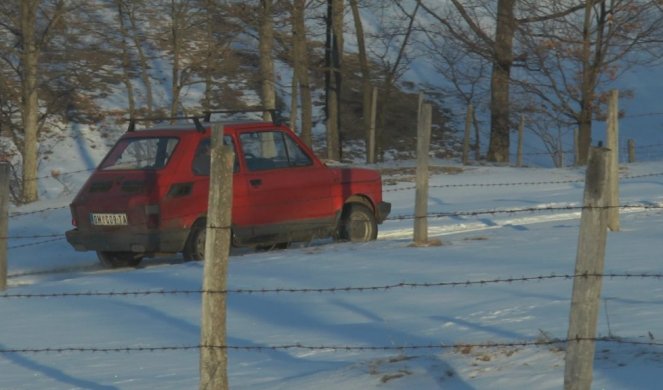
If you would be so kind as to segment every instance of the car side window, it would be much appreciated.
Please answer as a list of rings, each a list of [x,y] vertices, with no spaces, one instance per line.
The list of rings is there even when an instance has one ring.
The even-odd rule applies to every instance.
[[[313,164],[312,160],[296,142],[292,139],[290,135],[284,134],[286,149],[290,166],[308,166]]]
[[[250,171],[255,171],[312,165],[313,163],[310,158],[289,135],[281,131],[263,131],[261,132],[244,133],[240,135],[240,140],[241,146],[247,166]]]
[[[195,175],[209,176],[210,172],[211,156],[211,139],[208,138],[201,140],[196,149],[192,163],[192,169]],[[231,145],[234,151],[235,149],[231,136],[224,136],[224,145]],[[239,168],[237,152],[235,151],[235,158],[233,172],[238,172]]]

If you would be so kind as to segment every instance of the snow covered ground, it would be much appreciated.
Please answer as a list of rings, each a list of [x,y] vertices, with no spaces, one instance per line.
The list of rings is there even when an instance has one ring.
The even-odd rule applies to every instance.
[[[564,375],[564,344],[530,345],[566,337],[572,280],[564,277],[574,270],[584,172],[576,168],[559,169],[470,166],[453,175],[440,168],[431,176],[429,235],[442,241],[442,247],[411,247],[414,192],[406,175],[386,175],[385,198],[393,204],[391,218],[381,226],[378,241],[361,244],[320,241],[272,252],[235,251],[230,259],[228,309],[229,378],[232,389],[561,389]],[[202,287],[202,262],[183,262],[179,256],[146,259],[139,269],[103,270],[92,253],[75,252],[61,236],[70,226],[68,204],[88,172],[41,179],[42,202],[10,210],[9,288],[0,299],[0,389],[197,389],[201,295],[194,292]],[[623,166],[620,203],[651,207],[622,209],[620,232],[609,233],[605,273],[650,275],[604,279],[598,335],[614,340],[597,344],[593,389],[658,389],[663,365],[663,285],[661,259],[663,166],[656,161]],[[75,152],[53,154],[42,170],[47,177],[55,167],[63,173],[87,169]],[[99,147],[87,160],[96,164],[104,148]],[[435,165],[463,168],[449,161],[435,161]],[[381,168],[402,167],[394,162]],[[163,292],[137,295],[129,292]],[[540,276],[541,280],[517,280]]]

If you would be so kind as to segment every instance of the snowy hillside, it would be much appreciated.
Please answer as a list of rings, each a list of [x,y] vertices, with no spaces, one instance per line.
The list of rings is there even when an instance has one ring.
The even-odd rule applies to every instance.
[[[232,389],[559,389],[563,384],[565,343],[555,341],[566,337],[576,246],[585,172],[578,168],[560,169],[461,166],[449,161],[435,161],[429,200],[429,236],[443,240],[443,247],[411,248],[414,196],[410,162],[384,164],[385,199],[393,204],[391,217],[381,226],[377,242],[355,244],[320,241],[270,253],[235,250],[230,260],[228,330],[230,384]],[[75,252],[62,237],[70,225],[68,203],[105,151],[107,141],[85,134],[80,144],[68,138],[55,146],[40,180],[42,201],[10,210],[9,289],[0,296],[0,389],[197,389],[203,263],[182,261],[180,256],[147,259],[139,269],[103,270],[92,253]],[[622,210],[622,232],[609,234],[605,273],[615,275],[605,279],[598,332],[609,339],[598,342],[595,364],[594,389],[657,389],[663,357],[663,320],[659,308],[663,299],[660,258],[663,168],[656,162],[631,164],[622,169],[621,204],[631,206]]]

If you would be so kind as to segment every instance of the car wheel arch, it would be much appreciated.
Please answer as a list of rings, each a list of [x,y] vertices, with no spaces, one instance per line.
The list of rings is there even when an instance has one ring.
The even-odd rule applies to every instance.
[[[343,205],[343,210],[344,210],[349,207],[353,204],[361,204],[367,207],[371,210],[371,212],[375,213],[375,207],[372,201],[366,196],[358,194],[356,194],[351,196],[346,199]]]

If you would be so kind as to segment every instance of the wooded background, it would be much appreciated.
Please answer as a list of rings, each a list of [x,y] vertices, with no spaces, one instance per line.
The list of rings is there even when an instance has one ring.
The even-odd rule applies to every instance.
[[[511,133],[526,114],[526,130],[538,135],[552,156],[559,153],[560,139],[578,129],[579,164],[586,164],[593,120],[605,120],[608,92],[623,73],[635,66],[658,66],[663,46],[663,11],[658,0],[291,0],[5,0],[0,5],[0,158],[20,162],[22,202],[36,201],[40,142],[73,124],[95,126],[103,121],[127,119],[131,117],[189,115],[208,109],[240,109],[249,106],[283,109],[302,138],[327,158],[341,160],[348,143],[365,140],[370,118],[371,90],[378,87],[377,159],[382,160],[387,150],[411,156],[416,148],[417,94],[422,90],[433,105],[432,143],[441,157],[457,156],[461,145],[454,137],[464,126],[467,107],[471,104],[475,151],[486,145],[485,159],[508,164]],[[407,73],[427,67],[434,70],[435,79],[415,81]],[[327,135],[319,143],[313,138],[316,127]],[[621,88],[620,98],[628,98],[633,92]]]

